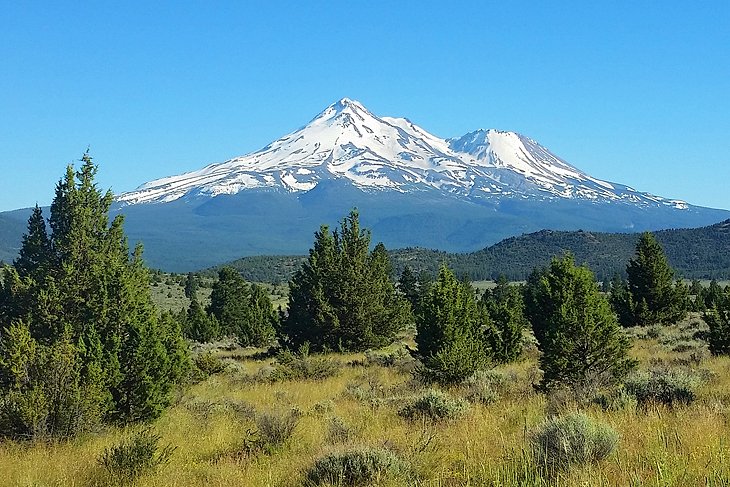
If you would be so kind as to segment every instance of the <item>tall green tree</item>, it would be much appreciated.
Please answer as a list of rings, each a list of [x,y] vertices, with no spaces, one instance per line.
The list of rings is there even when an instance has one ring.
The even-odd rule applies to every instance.
[[[710,351],[714,355],[730,355],[730,290],[726,289],[722,294],[714,296],[712,307],[706,310],[703,317],[709,328],[707,339]]]
[[[47,233],[46,223],[41,209],[36,205],[28,221],[28,231],[23,237],[19,257],[15,260],[13,264],[20,276],[25,277],[42,278],[48,271],[49,266],[53,264],[53,259],[50,240]]]
[[[329,349],[362,350],[384,346],[394,339],[396,333],[404,326],[408,319],[408,306],[406,301],[398,295],[390,276],[392,270],[387,252],[382,244],[369,251],[371,237],[369,231],[361,228],[357,211],[353,210],[342,222],[339,230],[331,234],[327,226],[322,226],[315,236],[314,246],[310,250],[308,259],[290,281],[289,314],[280,329],[280,334],[286,345],[296,348],[307,342],[316,350]]]
[[[420,297],[418,276],[413,271],[410,266],[406,265],[400,275],[398,282],[398,288],[400,292],[411,305],[411,309],[415,312],[418,306]]]
[[[37,408],[46,432],[54,436],[69,436],[90,425],[73,422],[74,428],[63,425],[63,418],[78,408],[74,398],[84,398],[86,409],[98,411],[100,419],[124,422],[154,419],[171,399],[170,394],[175,378],[161,373],[170,369],[170,355],[186,354],[178,336],[166,336],[176,330],[159,326],[157,314],[151,299],[148,272],[142,261],[142,248],[139,244],[131,256],[120,215],[109,221],[112,193],[99,191],[95,183],[97,169],[87,151],[77,172],[70,166],[57,186],[49,220],[51,231],[46,244],[42,235],[45,227],[40,210],[34,211],[19,259],[19,268],[4,274],[3,293],[11,306],[4,306],[5,322],[25,324],[36,349],[31,370],[54,370],[68,375],[54,378],[52,374],[38,374],[14,391],[4,390],[4,415],[29,398],[50,397],[61,394],[70,399],[45,402],[51,406]],[[35,426],[26,424],[26,434],[32,436]],[[18,425],[11,431],[0,432],[13,435],[21,429]],[[51,254],[48,259],[35,257],[47,251]]]
[[[453,273],[446,265],[442,265],[436,280],[430,287],[423,299],[416,315],[416,325],[417,333],[415,339],[417,346],[415,354],[422,364],[418,374],[429,380],[444,384],[460,383],[478,370],[486,368],[490,362],[490,357],[484,343],[483,329],[492,325],[484,308],[477,305],[474,291],[469,283],[457,280]]]
[[[191,300],[197,297],[198,283],[196,276],[191,272],[187,274],[185,281],[184,292],[186,297]]]
[[[511,362],[518,358],[522,351],[523,337],[523,330],[528,323],[524,315],[524,303],[522,293],[519,287],[510,285],[505,276],[500,275],[494,288],[485,292],[480,302],[486,309],[491,321],[491,325],[485,328],[484,332],[487,345],[495,362],[504,363]]]
[[[630,306],[632,322],[623,325],[633,325],[672,324],[680,320],[686,315],[687,307],[687,298],[685,290],[675,283],[674,271],[670,266],[662,247],[651,233],[646,232],[641,235],[637,244],[635,256],[629,262],[627,266],[628,282],[628,289],[631,296],[631,303],[623,306]]]
[[[231,267],[225,267],[219,270],[218,279],[214,284],[211,296],[211,302],[208,308],[209,313],[215,317],[220,324],[221,332],[225,335],[235,336],[240,344],[244,346],[261,346],[269,344],[275,335],[276,316],[270,299],[265,289],[258,285],[249,285],[239,273]]]
[[[598,285],[591,271],[585,266],[576,267],[572,255],[567,255],[562,258],[553,260],[547,269],[537,269],[531,275],[525,288],[525,312],[535,334],[541,354],[539,367],[544,371],[540,387],[543,391],[567,386],[581,397],[600,387],[609,387],[622,380],[635,363],[626,356],[631,343],[620,327],[605,297],[600,294]]]

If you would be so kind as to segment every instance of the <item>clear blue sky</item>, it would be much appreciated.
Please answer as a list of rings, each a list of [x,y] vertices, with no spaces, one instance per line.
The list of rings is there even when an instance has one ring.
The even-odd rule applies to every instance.
[[[22,2],[0,1],[0,211],[50,202],[55,184],[68,163],[78,160],[88,145],[100,167],[99,184],[116,192],[129,190],[148,180],[186,171],[253,151],[306,123],[326,106],[344,96],[359,100],[375,114],[407,117],[438,136],[457,136],[480,127],[517,131],[535,139],[572,164],[599,178],[629,184],[638,189],[707,206],[730,208],[730,1],[525,2],[504,0],[499,2],[331,2]]]

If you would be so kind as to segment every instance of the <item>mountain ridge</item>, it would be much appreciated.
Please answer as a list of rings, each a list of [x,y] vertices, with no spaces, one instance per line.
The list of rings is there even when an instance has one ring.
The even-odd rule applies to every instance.
[[[199,170],[153,180],[117,197],[121,204],[165,203],[186,197],[229,195],[252,189],[262,189],[299,193],[312,190],[323,180],[343,179],[364,191],[415,192],[433,190],[474,201],[513,197],[537,199],[572,198],[593,201],[619,201],[644,205],[668,205],[682,210],[688,207],[686,202],[639,192],[628,186],[594,178],[558,157],[534,140],[518,133],[493,129],[478,129],[459,137],[444,139],[437,137],[405,118],[376,116],[357,101],[344,98],[332,104],[299,129],[274,141],[257,151],[219,163],[210,164]]]

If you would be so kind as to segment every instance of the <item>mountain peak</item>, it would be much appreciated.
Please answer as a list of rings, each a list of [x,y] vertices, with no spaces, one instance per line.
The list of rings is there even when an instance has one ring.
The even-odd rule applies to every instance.
[[[329,106],[303,127],[275,141],[258,151],[221,163],[209,165],[198,171],[149,182],[134,191],[120,195],[117,200],[127,203],[166,202],[189,196],[213,197],[222,194],[233,194],[254,188],[295,193],[311,191],[322,181],[337,179],[364,191],[395,191],[400,193],[439,192],[449,196],[474,201],[494,201],[499,198],[556,199],[577,199],[593,201],[622,201],[634,204],[677,206],[676,202],[634,191],[630,188],[593,178],[570,165],[533,140],[514,132],[480,129],[452,139],[443,139],[431,134],[404,118],[380,117],[373,114],[356,100],[342,98]]]

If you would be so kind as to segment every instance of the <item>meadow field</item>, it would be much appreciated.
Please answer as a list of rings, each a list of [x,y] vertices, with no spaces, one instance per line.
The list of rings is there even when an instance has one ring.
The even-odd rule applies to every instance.
[[[402,348],[412,342],[410,336],[382,351],[325,356],[268,357],[259,350],[237,348],[229,343],[207,344],[193,347],[201,369],[196,382],[180,392],[175,402],[154,425],[107,429],[66,442],[31,444],[7,441],[0,444],[0,484],[18,486],[90,486],[113,485],[165,486],[271,486],[328,485],[312,472],[316,461],[333,452],[368,451],[389,459],[375,477],[364,485],[399,486],[615,486],[730,486],[730,357],[710,357],[705,345],[693,337],[704,325],[697,314],[676,326],[629,329],[634,341],[632,356],[640,361],[639,370],[673,371],[683,392],[672,401],[640,401],[628,394],[580,403],[565,395],[536,393],[533,385],[539,381],[535,348],[529,341],[522,359],[515,364],[497,367],[464,385],[442,390],[452,402],[438,415],[404,415],[415,399],[432,389],[413,378],[414,363]],[[603,461],[549,471],[535,463],[531,438],[548,417],[563,417],[578,409],[594,420],[612,427],[619,435],[615,449]],[[172,447],[169,459],[134,479],[109,470],[99,460],[106,449],[147,428],[159,437],[158,448]]]

